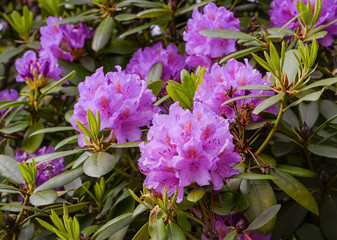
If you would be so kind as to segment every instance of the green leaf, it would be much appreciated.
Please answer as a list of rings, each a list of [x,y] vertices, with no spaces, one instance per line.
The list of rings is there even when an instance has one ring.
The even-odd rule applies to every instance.
[[[50,91],[59,86],[64,82],[70,80],[75,77],[76,73],[75,69],[74,71],[72,71],[64,77],[63,78],[59,80],[54,82],[54,83],[49,86],[45,88],[41,89],[42,94],[40,95],[40,99],[41,99],[50,92]]]
[[[232,240],[236,237],[237,233],[237,232],[238,231],[234,230],[232,231],[227,234],[226,235],[224,239],[222,240]]]
[[[241,184],[240,189],[243,195],[248,199],[249,203],[249,208],[245,211],[245,215],[250,222],[252,222],[265,211],[269,208],[277,204],[274,192],[272,188],[269,183],[265,180],[253,180],[255,181],[242,180]],[[270,222],[258,229],[258,231],[265,235],[271,232],[275,226],[276,218],[272,218],[274,219]]]
[[[275,172],[271,172],[271,175],[275,176],[278,180],[273,180],[274,183],[298,203],[313,213],[317,215],[318,215],[319,211],[317,203],[310,192],[309,191],[303,184],[289,174],[275,168]]]
[[[138,148],[140,143],[144,142],[142,141],[137,141],[133,142],[130,142],[120,143],[112,145],[112,148],[119,148],[117,149],[122,148],[120,149],[125,148]]]
[[[257,115],[264,110],[280,101],[285,95],[285,93],[280,93],[276,95],[269,98],[261,103],[253,110],[253,114],[255,114]]]
[[[94,9],[89,9],[91,10],[84,11],[77,15],[65,18],[55,23],[54,24],[54,25],[67,24],[75,24],[79,23],[90,22],[95,20],[99,18],[95,13],[98,10]],[[64,2],[70,4],[69,1],[66,1]],[[74,2],[78,1],[79,0],[75,0]]]
[[[84,238],[87,238],[88,237],[96,231],[99,227],[99,225],[94,225],[87,227],[83,230],[83,234]]]
[[[337,158],[337,148],[331,146],[323,145],[313,144],[309,144],[308,149],[311,152],[317,155],[326,157],[331,158]]]
[[[137,17],[140,18],[151,18],[163,16],[170,16],[172,14],[172,10],[171,10],[167,8],[151,8],[153,9],[148,9],[137,13]]]
[[[325,37],[328,33],[327,31],[322,31],[317,33],[316,33],[312,35],[307,35],[309,36],[302,41],[304,42],[313,41],[313,39],[320,39]]]
[[[198,3],[194,4],[193,4],[189,6],[184,8],[180,8],[175,12],[175,16],[178,16],[186,13],[193,10],[194,8],[198,8],[203,6],[211,2],[213,2],[216,0],[205,0]]]
[[[66,151],[56,152],[43,155],[35,157],[34,158],[37,164],[38,165],[45,162],[51,161],[58,158],[62,158],[63,157],[72,155],[81,153],[85,150],[83,149],[73,149],[75,150],[70,150]],[[32,162],[32,158],[30,158],[25,162],[30,163]]]
[[[166,88],[167,91],[169,96],[176,102],[179,102],[179,104],[182,108],[186,109],[190,109],[193,105],[193,103],[191,99],[184,93],[184,91],[174,85],[167,85]],[[170,84],[171,81],[167,82]]]
[[[310,170],[297,167],[293,166],[283,165],[279,165],[276,167],[284,172],[291,174],[292,176],[299,177],[316,177],[317,175],[317,173]]]
[[[271,207],[266,210],[260,215],[248,226],[247,230],[256,230],[268,223],[268,222],[272,220],[272,218],[276,216],[277,212],[280,210],[281,206],[282,205],[278,204]]]
[[[132,5],[142,8],[150,8],[157,7],[161,8],[165,7],[165,4],[161,3],[162,2],[157,2],[141,0],[126,0],[121,2],[116,5],[116,8],[121,8],[129,6],[134,6]]]
[[[5,51],[0,54],[0,63],[4,63],[6,62],[13,57],[23,52],[24,50],[25,49],[20,47],[18,48],[9,48],[5,50]]]
[[[1,102],[0,100],[0,110],[6,109],[11,107],[15,107],[24,105],[28,105],[30,103],[27,101],[19,101],[15,100],[17,101]]]
[[[149,233],[151,237],[151,240],[159,240],[166,239],[167,235],[166,227],[165,226],[164,222],[162,218],[156,218],[152,223],[151,220],[148,229]]]
[[[167,240],[186,240],[186,239],[185,235],[183,231],[178,225],[173,222],[169,221],[169,222],[166,227],[167,229]]]
[[[205,29],[198,32],[202,35],[208,37],[226,39],[232,39],[249,40],[253,40],[257,39],[253,36],[239,31],[227,29]]]
[[[214,201],[214,211],[216,214],[224,216],[225,215],[229,215],[233,209],[233,194],[230,192],[224,192],[220,194],[222,195],[220,196],[215,198]],[[180,221],[177,222],[181,225],[179,222]],[[179,218],[177,219],[179,220]]]
[[[136,233],[132,239],[133,240],[148,240],[150,237],[148,230],[149,223],[147,221],[147,223],[143,225],[141,229]]]
[[[113,18],[109,16],[109,17],[104,18],[103,21],[101,21],[97,28],[92,41],[92,49],[97,52],[103,48],[108,42],[111,38],[114,27],[114,22]]]
[[[302,97],[296,101],[291,103],[291,104],[288,105],[286,109],[290,108],[299,104],[303,101],[317,101],[320,97],[322,93],[323,93],[325,89],[323,87],[321,90],[316,92],[310,93]]]
[[[44,128],[43,124],[40,122],[38,122],[36,123],[30,127],[28,129],[25,134],[22,144],[22,148],[29,154],[31,154],[35,152],[40,146],[44,137],[44,133],[39,134],[32,136],[30,136],[31,134],[32,133],[39,130]]]
[[[187,200],[192,202],[196,202],[203,198],[204,194],[205,196],[206,191],[204,189],[200,188],[196,189],[195,189],[190,192],[187,196]]]
[[[0,209],[1,210],[6,210],[12,212],[20,212],[21,208],[22,209],[38,213],[45,215],[48,215],[46,211],[38,209],[38,208],[31,207],[22,205],[22,203],[18,202],[14,202],[10,203],[0,203],[1,208]]]
[[[189,214],[182,211],[179,211],[179,213],[177,217],[177,221],[179,225],[180,226],[181,226],[183,230],[187,231],[191,231],[191,225],[189,221],[188,222],[186,215]]]
[[[109,53],[125,55],[123,54],[131,54],[141,47],[138,42],[121,39],[117,40],[115,40],[110,46],[110,47],[105,50],[105,52]]]
[[[0,132],[4,133],[5,134],[11,134],[17,132],[22,131],[27,128],[30,124],[30,122],[26,121],[23,122],[19,121],[21,122],[16,122],[11,125],[1,129]]]
[[[14,187],[9,185],[4,184],[0,184],[0,192],[9,193],[19,194],[20,193],[20,189]]]
[[[163,81],[159,80],[160,81],[155,81],[148,84],[147,87],[148,89],[152,90],[153,94],[157,97],[161,91],[163,87]]]
[[[258,180],[265,179],[271,179],[276,180],[276,178],[270,175],[264,174],[255,173],[251,172],[250,173],[242,172],[242,173],[232,176],[231,179],[239,178],[240,179]]]
[[[119,14],[115,16],[115,19],[118,21],[127,21],[132,20],[137,18],[137,14],[125,13],[121,13],[123,14]]]
[[[328,120],[336,116],[337,114],[337,104],[336,104],[330,100],[327,100],[325,99],[321,101],[320,106],[320,110],[323,116]],[[337,120],[334,120],[330,122],[333,124],[337,124]]]
[[[61,187],[71,182],[80,176],[84,173],[82,166],[81,166],[74,169],[68,170],[52,178],[45,182],[41,185],[35,189],[34,193],[41,191],[53,189]]]
[[[330,78],[317,81],[316,81],[313,83],[300,89],[302,91],[308,90],[315,87],[324,86],[329,86],[333,84],[337,83],[337,77],[333,77],[335,78]]]
[[[253,47],[237,51],[228,55],[225,57],[221,59],[219,63],[222,64],[233,58],[233,59],[237,59],[259,51],[263,50],[263,47],[261,46],[255,46]]]
[[[76,135],[71,136],[59,142],[55,147],[55,151],[67,144],[74,143],[76,143],[78,139],[80,136],[80,134],[76,134]]]
[[[315,123],[318,118],[319,114],[319,104],[317,101],[314,101],[310,102],[301,102],[299,105],[299,111],[301,119],[302,124],[306,123],[309,129],[313,127]]]
[[[131,223],[132,219],[132,213],[125,213],[109,221],[97,230],[95,234],[92,237],[92,239],[99,240],[103,240],[115,233],[126,226]]]
[[[121,39],[126,37],[127,36],[131,35],[135,33],[137,33],[150,27],[154,25],[156,25],[160,23],[162,21],[155,21],[145,24],[139,26],[135,28],[129,30],[120,35],[119,39],[120,37]]]
[[[156,63],[152,65],[146,77],[146,83],[148,84],[155,81],[161,80],[162,75],[163,71],[163,63],[159,61],[159,62]]]
[[[287,76],[289,83],[292,83],[298,72],[299,63],[296,58],[295,55],[296,53],[297,57],[299,55],[298,50],[291,49],[293,50],[290,50],[285,53],[285,58],[283,68],[283,72],[285,72]]]
[[[71,73],[74,69],[76,72],[75,76],[71,79],[70,78],[70,82],[76,85],[80,84],[79,83],[84,81],[85,77],[90,75],[93,74],[79,64],[70,62],[62,59],[58,59],[59,64],[64,68],[64,69],[61,75],[64,76],[67,74]]]
[[[290,109],[288,110],[283,114],[282,118],[283,124],[284,122],[288,124],[292,127],[297,128],[297,129],[300,128],[299,120],[298,119],[296,114]]]
[[[36,131],[31,133],[29,136],[29,137],[33,137],[32,136],[44,133],[56,132],[60,132],[74,130],[74,128],[70,126],[67,126],[63,127],[54,127],[46,128],[39,130]]]
[[[244,95],[246,96],[241,96],[229,99],[230,100],[225,101],[222,105],[223,106],[231,102],[233,102],[239,100],[245,99],[258,98],[270,98],[270,96],[268,95]]]
[[[325,239],[320,229],[320,228],[313,224],[308,223],[304,223],[296,232],[296,234],[300,239],[309,240],[325,240]]]
[[[26,181],[25,180],[18,165],[18,162],[14,159],[8,156],[4,155],[0,155],[0,176],[6,179],[10,182],[17,185],[22,184]]]
[[[321,227],[324,233],[329,240],[335,239],[337,235],[337,227],[336,229],[337,223],[337,199],[336,195],[328,195],[325,199],[321,207],[320,217]]]
[[[30,197],[30,201],[32,205],[36,206],[40,206],[47,205],[51,204],[55,202],[58,196],[56,192],[53,190],[44,190],[46,191],[42,191],[32,194]]]
[[[108,153],[106,152],[100,152],[92,154],[84,163],[83,168],[85,174],[89,176],[99,178],[111,171],[114,167],[117,161],[116,156]]]

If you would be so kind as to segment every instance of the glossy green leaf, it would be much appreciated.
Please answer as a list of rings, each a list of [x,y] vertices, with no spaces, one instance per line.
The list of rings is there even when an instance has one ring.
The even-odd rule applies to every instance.
[[[55,151],[67,144],[74,143],[76,143],[77,142],[79,137],[80,137],[80,134],[76,134],[76,135],[71,136],[59,142],[55,147]]]
[[[148,9],[137,13],[137,17],[140,18],[151,18],[163,16],[170,16],[171,14],[171,10],[167,8],[151,8],[153,9]]]
[[[253,110],[253,114],[257,114],[257,115],[264,110],[280,101],[285,95],[285,93],[280,93],[267,99],[261,103]]]
[[[290,109],[289,109],[283,114],[282,118],[283,124],[284,122],[288,124],[292,127],[296,128],[296,129],[300,128],[300,125],[299,120],[296,114]]]
[[[14,187],[6,184],[0,184],[0,192],[9,193],[19,194],[20,193],[20,189]]]
[[[311,102],[301,102],[299,105],[299,110],[301,121],[302,124],[306,123],[309,128],[309,129],[313,127],[315,123],[318,118],[319,114],[319,104],[317,101],[313,101]]]
[[[244,95],[246,96],[241,96],[229,99],[230,100],[225,101],[222,105],[222,106],[227,104],[231,102],[237,101],[238,100],[247,99],[262,98],[270,98],[270,96],[268,95]]]
[[[57,81],[56,81],[49,86],[45,87],[46,88],[41,89],[42,94],[40,95],[40,99],[41,99],[51,91],[55,88],[59,86],[63,83],[74,78],[76,74],[76,72],[77,71],[73,70],[61,79]],[[66,74],[65,72],[62,73]]]
[[[267,179],[271,179],[275,180],[275,177],[271,176],[271,175],[255,173],[251,172],[250,173],[242,172],[242,173],[232,176],[231,179],[239,178],[241,179],[258,180]]]
[[[227,29],[205,29],[198,32],[202,35],[208,37],[226,39],[232,39],[249,40],[253,40],[257,39],[253,36],[239,31]]]
[[[300,182],[289,174],[277,169],[274,170],[276,171],[272,171],[271,174],[272,175],[278,179],[272,181],[287,194],[297,202],[304,207],[313,213],[317,215],[318,215],[319,211],[317,203],[307,188]]]
[[[70,126],[66,126],[64,127],[54,127],[46,128],[39,130],[36,131],[31,133],[29,136],[29,137],[40,134],[45,133],[56,132],[60,132],[74,130],[74,128]]]
[[[160,23],[160,21],[155,21],[145,24],[139,26],[135,28],[129,30],[120,35],[120,37],[121,39],[127,37],[125,36],[133,35],[131,34],[137,33],[148,28],[152,26]]]
[[[239,90],[258,90],[269,91],[273,91],[273,89],[268,85],[244,85],[246,86],[241,86],[236,89]]]
[[[284,172],[291,174],[292,176],[299,177],[316,177],[317,175],[317,173],[310,170],[293,166],[283,165],[279,165],[276,167]]]
[[[320,106],[320,110],[323,116],[327,119],[329,119],[337,115],[337,104],[336,104],[330,100],[327,100],[325,99],[321,101]],[[334,120],[330,123],[334,124],[337,124],[337,120]]]
[[[82,166],[79,167],[74,169],[68,170],[52,178],[45,182],[34,190],[35,193],[41,191],[53,189],[61,187],[71,182],[80,176],[84,173]]]
[[[203,6],[211,2],[213,2],[216,0],[205,0],[203,1],[202,1],[198,3],[193,4],[187,7],[178,9],[175,13],[175,16],[178,16],[186,13],[193,10],[194,8],[198,8]]]
[[[170,220],[166,227],[167,229],[167,240],[186,240],[186,239],[185,235],[183,231],[178,225],[171,221]]]
[[[283,67],[283,71],[285,72],[288,79],[289,83],[291,83],[294,81],[294,77],[296,77],[298,71],[299,63],[296,58],[294,54],[295,54],[298,56],[299,54],[297,50],[291,49],[293,50],[290,50],[285,53],[285,58]]]
[[[0,132],[1,132],[5,134],[11,134],[17,132],[22,131],[27,128],[30,124],[30,122],[26,121],[22,122],[16,122],[11,125],[1,129]]]
[[[16,212],[20,212],[21,210],[22,209],[37,213],[45,215],[48,215],[46,211],[36,208],[29,206],[25,206],[21,204],[23,203],[17,202],[14,202],[10,203],[0,203],[0,210],[5,211]]]
[[[204,189],[200,188],[196,189],[195,189],[190,192],[187,196],[187,200],[192,202],[196,202],[203,198],[204,194],[205,196],[206,191]]]
[[[159,61],[159,62],[156,63],[152,65],[146,77],[146,83],[148,84],[155,81],[161,80],[162,75],[163,71],[163,63]]]
[[[158,96],[161,91],[163,87],[163,83],[164,85],[163,81],[159,80],[160,81],[155,81],[148,84],[147,87],[148,89],[152,90],[153,94],[156,96]]]
[[[222,64],[226,62],[231,59],[237,59],[248,55],[252,53],[258,52],[264,49],[263,48],[262,46],[256,46],[254,47],[253,47],[237,51],[228,55],[220,60],[220,64]]]
[[[107,17],[102,20],[96,29],[92,42],[92,49],[97,52],[103,48],[108,42],[111,38],[114,26],[114,21],[112,17]]]
[[[116,156],[108,153],[106,152],[100,152],[92,154],[84,163],[83,168],[85,174],[89,176],[99,178],[111,171],[114,167],[117,161]]]
[[[214,212],[219,215],[223,215],[222,216],[230,214],[233,209],[233,194],[230,192],[224,192],[220,194],[220,196],[214,198]]]
[[[24,105],[28,105],[30,103],[27,101],[15,101],[1,102],[0,100],[0,110],[6,109],[11,107],[15,107]]]
[[[271,207],[266,210],[260,215],[252,222],[250,224],[247,229],[248,230],[256,230],[260,228],[266,224],[274,218],[280,209],[282,205],[278,204]]]
[[[150,237],[148,230],[149,223],[147,221],[147,223],[143,225],[141,229],[136,233],[132,239],[133,240],[148,240]]]
[[[167,231],[163,220],[162,218],[158,218],[152,222],[151,221],[150,219],[150,223],[148,229],[149,233],[151,237],[151,240],[159,240],[166,239],[167,235]]]
[[[25,180],[18,165],[18,162],[14,159],[8,156],[4,155],[0,155],[0,176],[6,179],[10,182],[17,185],[22,184],[26,181]]]
[[[192,100],[187,96],[186,95],[183,90],[182,90],[178,88],[173,85],[168,85],[167,87],[166,85],[166,89],[168,93],[168,94],[175,102],[179,102],[179,104],[182,108],[187,109],[191,108],[193,104]]]
[[[244,196],[248,199],[249,203],[249,208],[246,210],[245,215],[250,222],[252,222],[265,211],[269,208],[277,204],[274,192],[269,183],[265,180],[255,180],[253,181],[243,180],[241,184],[240,189]],[[265,235],[271,232],[275,226],[276,218],[273,218],[271,221],[258,229],[258,231]]]
[[[88,227],[87,227],[82,231],[83,233],[84,238],[86,238],[93,234],[99,227],[99,225],[92,225]]]
[[[300,239],[307,240],[325,240],[325,238],[322,233],[320,229],[320,228],[313,224],[308,223],[304,223],[296,232],[296,234]]]
[[[227,234],[223,240],[232,240],[236,237],[237,233],[237,231],[235,230],[230,231],[228,234]]]
[[[321,223],[321,227],[324,233],[329,240],[335,239],[337,235],[337,227],[336,229],[337,223],[337,196],[335,195],[328,195],[324,201],[321,207],[320,218]]]
[[[87,22],[95,20],[99,18],[95,13],[96,11],[96,9],[89,9],[91,10],[84,11],[80,13],[77,15],[64,18],[54,24],[54,25],[67,24],[74,24]],[[79,0],[73,0],[73,2],[77,2]],[[68,0],[66,3],[70,4]],[[87,0],[89,1],[91,0]]]
[[[32,205],[36,206],[40,206],[47,205],[51,204],[55,202],[58,196],[56,192],[53,190],[44,190],[46,191],[42,191],[32,194],[30,197],[30,201]]]
[[[56,152],[43,155],[42,155],[35,157],[34,158],[37,164],[38,165],[45,162],[51,161],[58,158],[62,158],[63,157],[72,155],[81,153],[85,150],[83,149],[73,149],[75,150],[70,150],[66,151]],[[30,163],[32,162],[32,158],[30,158],[25,162]]]
[[[187,231],[191,231],[191,225],[186,216],[189,213],[182,212],[184,211],[179,211],[179,213],[177,217],[177,221],[179,225],[180,226],[181,226],[183,230]]]
[[[330,78],[317,81],[315,81],[315,82],[300,89],[302,91],[308,90],[316,87],[323,86],[329,86],[335,83],[337,83],[337,77],[333,77],[335,78]]]
[[[103,240],[115,233],[129,224],[132,220],[132,213],[125,213],[109,221],[97,230],[93,236],[91,237],[94,239],[99,240]]]
[[[112,148],[138,148],[140,143],[144,142],[142,141],[136,141],[134,142],[129,142],[114,144],[113,143]]]
[[[125,13],[121,13],[123,14],[119,14],[115,16],[115,19],[118,21],[127,21],[132,20],[137,18],[137,14]]]
[[[5,51],[0,54],[0,63],[4,63],[8,61],[8,60],[24,51],[24,48],[18,47],[20,48],[9,48],[5,50]]]
[[[289,108],[290,108],[299,104],[304,101],[317,101],[320,97],[322,93],[323,93],[325,89],[323,87],[321,90],[316,92],[310,93],[302,97],[296,101],[293,102],[286,107]]]
[[[308,149],[311,152],[317,155],[326,157],[331,158],[337,158],[337,148],[331,146],[323,145],[313,144],[309,144]]]
[[[110,47],[105,50],[105,52],[109,53],[125,55],[123,54],[131,54],[141,47],[138,42],[121,39],[117,39],[119,40],[115,40],[110,46]]]

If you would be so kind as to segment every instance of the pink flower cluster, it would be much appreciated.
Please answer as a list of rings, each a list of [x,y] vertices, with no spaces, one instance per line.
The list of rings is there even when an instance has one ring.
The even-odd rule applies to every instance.
[[[134,74],[128,74],[116,65],[117,72],[110,72],[105,76],[103,71],[103,67],[99,68],[92,76],[86,77],[85,81],[79,84],[79,90],[80,96],[74,108],[74,113],[72,117],[72,124],[75,129],[79,130],[75,118],[87,127],[89,127],[86,119],[88,108],[95,114],[98,109],[101,117],[101,129],[109,129],[114,130],[115,137],[119,143],[130,141],[136,141],[141,140],[142,133],[140,127],[150,125],[152,118],[155,113],[159,112],[159,108],[152,105],[156,99],[151,90],[147,89],[146,82],[140,79],[138,75]],[[84,146],[83,138],[79,137],[79,145]]]
[[[60,158],[51,161],[42,163],[37,166],[37,186],[38,186],[49,180],[51,178],[60,174],[65,171],[65,168],[63,164],[64,160],[64,158]],[[22,162],[27,160],[27,159],[55,152],[55,151],[54,147],[50,145],[50,146],[46,147],[46,146],[42,147],[35,152],[34,154],[29,154],[28,156],[27,152],[22,152],[22,150],[16,149],[16,153],[15,160],[22,163]]]
[[[224,67],[222,67],[215,63],[208,72],[205,73],[203,77],[203,83],[199,87],[195,95],[194,100],[197,102],[201,102],[211,108],[216,113],[219,115],[225,115],[229,119],[234,117],[235,113],[232,107],[228,105],[221,106],[223,103],[231,98],[228,94],[230,89],[248,85],[266,85],[268,84],[262,77],[261,73],[255,69],[249,64],[247,59],[245,59],[245,64],[241,63],[234,59],[230,59]],[[245,90],[236,90],[232,96],[232,98],[245,95]],[[255,105],[261,100],[255,99],[246,99],[244,103],[254,103]],[[251,94],[272,94],[273,92],[266,93],[259,90],[252,90]],[[242,100],[237,102],[240,107],[243,101]]]
[[[74,60],[78,57],[82,55],[85,42],[85,40],[91,38],[92,34],[87,25],[82,23],[75,25],[64,24],[62,25],[55,25],[53,24],[63,19],[60,17],[49,17],[47,20],[47,26],[45,26],[40,28],[41,38],[41,43],[42,51],[51,52],[54,57],[64,59],[72,62]]]
[[[186,53],[191,55],[187,57],[187,63],[193,67],[201,66],[210,67],[215,59],[219,58],[236,51],[236,45],[235,47],[236,40],[221,39],[217,38],[206,37],[200,34],[199,32],[204,29],[223,29],[240,30],[240,20],[235,18],[232,12],[223,7],[218,7],[213,3],[208,3],[203,9],[204,13],[200,13],[196,7],[193,11],[192,18],[188,20],[186,30],[183,34],[183,38],[186,43]]]
[[[163,192],[164,187],[168,189],[168,194],[172,195],[175,191],[175,185],[179,190],[179,195],[178,200],[181,201],[184,193],[184,188],[194,182],[202,186],[209,185],[212,180],[215,190],[221,189],[224,184],[222,180],[240,172],[237,170],[233,169],[234,165],[242,160],[240,155],[235,152],[231,133],[230,135],[228,121],[217,115],[209,108],[199,103],[195,103],[193,112],[181,108],[177,102],[169,107],[169,115],[162,115],[156,114],[153,119],[153,124],[148,133],[148,144],[140,143],[141,157],[139,160],[139,166],[141,170],[146,176],[145,184],[147,188],[151,188]]]
[[[281,27],[293,18],[299,14],[298,9],[297,11],[296,4],[297,0],[274,0],[271,4],[271,9],[269,12],[271,24],[271,27]],[[322,0],[322,9],[321,14],[316,25],[317,26],[328,24],[337,18],[337,0]],[[323,30],[329,32],[323,39],[319,39],[319,41],[323,46],[327,47],[333,44],[334,39],[333,38],[337,36],[337,23],[334,23],[325,29]],[[297,19],[287,26],[287,28],[295,30],[299,25]],[[315,2],[316,0],[310,0],[314,10]],[[307,0],[303,0],[303,2],[307,3]]]
[[[178,53],[178,48],[174,45],[168,45],[166,49],[164,49],[161,42],[159,42],[151,47],[145,47],[144,50],[138,49],[134,54],[129,63],[126,67],[126,72],[132,74],[139,74],[140,78],[145,80],[147,76],[149,71],[154,64],[158,62],[162,62],[163,66],[163,71],[161,80],[167,81],[172,79],[176,81],[180,79],[180,71],[185,68],[186,68],[185,57]]]

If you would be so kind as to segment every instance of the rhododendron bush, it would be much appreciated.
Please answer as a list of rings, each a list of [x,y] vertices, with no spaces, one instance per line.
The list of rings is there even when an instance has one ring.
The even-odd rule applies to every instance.
[[[2,2],[0,20],[0,239],[123,240],[185,240],[234,240],[285,240],[289,239],[312,240],[337,240],[337,87],[337,0],[146,0],[19,0]]]

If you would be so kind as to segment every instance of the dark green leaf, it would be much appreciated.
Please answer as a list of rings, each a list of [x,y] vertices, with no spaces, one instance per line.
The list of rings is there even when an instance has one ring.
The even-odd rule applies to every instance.
[[[72,150],[57,152],[51,153],[35,157],[34,158],[37,164],[38,165],[45,162],[51,161],[55,159],[71,155],[82,153],[85,150],[81,149],[74,149],[76,150]],[[32,161],[32,158],[31,158],[26,161],[29,163],[33,162]]]
[[[323,87],[321,90],[316,92],[310,93],[304,96],[297,100],[298,101],[293,102],[286,107],[289,108],[290,108],[297,105],[303,101],[316,101],[318,100],[325,89]]]
[[[3,52],[0,54],[0,63],[2,63],[6,62],[13,57],[19,54],[25,50],[22,48],[9,48],[7,49]]]
[[[236,89],[239,90],[258,90],[269,91],[273,91],[273,89],[268,85],[244,85],[246,86],[241,86]]]
[[[4,133],[5,134],[10,134],[21,131],[27,128],[30,124],[30,122],[26,121],[22,122],[15,122],[15,123],[11,125],[1,129],[0,132]]]
[[[74,143],[76,143],[80,135],[78,134],[77,134],[60,141],[55,147],[55,151],[62,147],[63,146],[67,144]]]
[[[309,89],[321,86],[329,86],[335,83],[337,83],[337,77],[333,77],[335,78],[330,78],[317,81],[316,81],[313,83],[300,89],[302,91],[309,90]]]
[[[103,19],[103,20],[99,25],[97,28],[93,38],[92,45],[92,49],[97,52],[103,48],[108,42],[111,38],[114,27],[114,21],[112,17],[107,17]]]
[[[179,211],[178,218],[177,216],[177,221],[179,225],[180,226],[186,231],[191,231],[191,225],[189,221],[188,222],[186,215],[189,214],[182,211]]]
[[[4,184],[0,184],[0,192],[9,193],[19,194],[20,193],[20,189],[14,187],[9,185]]]
[[[306,187],[296,179],[290,175],[289,174],[277,169],[275,169],[274,173],[272,170],[271,175],[272,175],[278,179],[272,181],[287,194],[297,202],[304,207],[313,213],[317,215],[318,215],[319,211],[318,206],[316,201],[313,197],[312,195]]]
[[[336,104],[330,100],[327,100],[325,99],[321,101],[320,106],[320,110],[323,116],[327,119],[329,119],[336,116],[337,114],[337,104]],[[337,120],[334,120],[330,123],[334,124],[337,124]]]
[[[280,93],[276,95],[269,98],[261,103],[253,110],[253,114],[257,114],[257,115],[264,110],[280,101],[285,95],[285,93]]]
[[[297,167],[293,166],[283,165],[278,165],[277,167],[284,172],[286,172],[294,176],[299,177],[316,177],[317,175],[317,173],[313,172],[313,171]]]
[[[135,28],[129,30],[120,35],[120,37],[121,39],[132,34],[137,33],[148,28],[152,26],[160,23],[160,21],[155,21],[145,24],[139,26]]]
[[[115,18],[117,21],[125,21],[132,20],[137,18],[137,14],[123,13],[122,14],[116,15]]]
[[[140,143],[144,142],[142,141],[137,141],[135,142],[130,142],[120,143],[112,145],[112,148],[138,148]]]
[[[55,127],[47,128],[39,130],[36,131],[31,133],[29,136],[29,137],[40,134],[45,133],[56,132],[60,132],[74,130],[74,128],[70,126],[66,126],[64,127]]]
[[[142,226],[142,227],[136,234],[132,239],[133,240],[148,240],[150,237],[148,230],[149,223],[147,221],[147,223]]]
[[[320,229],[320,228],[313,224],[305,223],[296,231],[296,235],[301,239],[306,240],[325,240],[325,239]]]
[[[34,190],[35,193],[41,191],[53,189],[61,187],[71,182],[83,174],[83,170],[82,166],[79,167],[74,169],[68,170],[52,178],[45,182]]]
[[[247,95],[245,96],[241,96],[229,99],[230,100],[225,101],[222,105],[222,106],[234,101],[245,99],[258,98],[270,98],[270,96],[268,95]]]
[[[251,173],[242,172],[242,173],[232,176],[231,179],[239,178],[242,179],[256,180],[267,179],[274,179],[275,181],[275,177],[274,177],[270,175],[265,174],[261,174],[250,172]]]
[[[302,124],[306,123],[309,128],[309,129],[314,126],[315,123],[318,118],[319,114],[319,104],[317,101],[313,101],[311,102],[301,102],[299,105],[299,111],[301,119]]]
[[[193,10],[194,8],[198,8],[207,4],[210,2],[214,2],[216,0],[206,0],[199,2],[200,3],[193,4],[187,7],[178,9],[175,13],[175,16],[178,16],[186,13]]]
[[[167,229],[167,240],[186,240],[185,234],[184,233],[182,229],[176,224],[170,221],[169,222],[166,227]]]
[[[317,155],[326,157],[331,158],[337,158],[337,148],[331,146],[323,145],[313,144],[309,144],[308,149],[311,152]]]
[[[238,231],[234,230],[232,231],[231,231],[227,234],[226,235],[224,239],[222,240],[232,240],[236,237],[237,233],[237,232]]]
[[[16,160],[8,156],[4,155],[0,155],[0,176],[6,179],[10,182],[17,185],[22,184],[26,181],[25,180],[21,172],[17,162]]]
[[[151,18],[163,16],[170,16],[172,14],[170,9],[164,8],[151,8],[153,9],[148,9],[137,13],[137,17],[140,18]]]
[[[148,229],[149,233],[151,237],[151,240],[159,240],[166,239],[167,233],[166,228],[164,222],[162,218],[158,218],[151,222],[151,219]]]
[[[55,23],[54,24],[54,25],[65,24],[75,24],[79,23],[92,21],[98,19],[99,17],[94,13],[98,10],[94,9],[89,9],[91,10],[84,11],[77,15],[66,18],[64,18],[61,20]],[[69,1],[65,1],[64,3],[70,4]],[[80,2],[77,0],[73,0],[73,2]],[[87,0],[89,1],[91,0]]]
[[[163,81],[159,80],[160,81],[155,81],[148,84],[147,87],[148,89],[152,90],[153,94],[157,97],[161,91],[163,86]]]
[[[65,75],[70,73],[74,70],[76,71],[76,75],[69,81],[72,83],[78,85],[79,83],[84,81],[85,77],[91,75],[91,73],[86,69],[80,65],[76,63],[74,63],[61,59],[58,60],[60,64],[64,69],[62,73],[62,76],[66,76]]]
[[[235,52],[228,55],[220,60],[220,64],[222,64],[233,58],[233,59],[237,59],[248,55],[252,53],[258,52],[264,49],[263,48],[262,46],[256,46],[254,47],[253,47],[245,49],[238,51]]]
[[[329,240],[332,240],[336,238],[337,234],[337,227],[336,229],[337,223],[337,199],[336,195],[331,195],[329,194],[324,201],[322,205],[320,215],[321,227],[324,233]]]
[[[247,230],[256,230],[268,223],[268,222],[272,220],[272,218],[276,216],[277,212],[280,210],[281,206],[282,205],[278,204],[271,207],[266,210],[260,215],[248,226]]]
[[[35,206],[39,206],[48,205],[54,203],[58,196],[56,192],[52,190],[44,190],[46,191],[41,191],[33,194],[30,196],[30,200],[31,204]]]
[[[141,47],[138,42],[126,40],[120,39],[115,41],[110,45],[111,46],[104,51],[108,53],[120,54],[122,55],[127,54],[131,54]]]
[[[99,178],[111,171],[114,167],[117,161],[116,156],[108,153],[106,152],[100,152],[92,154],[84,163],[83,168],[85,174],[89,176]]]
[[[198,32],[202,35],[208,37],[226,39],[232,39],[249,40],[253,40],[257,39],[253,36],[239,31],[227,29],[205,29]]]
[[[230,192],[222,192],[220,196],[215,198],[214,201],[214,212],[219,215],[223,215],[222,216],[230,214],[230,213],[233,209],[233,194]],[[221,199],[221,200],[219,199],[220,197]],[[179,221],[178,222],[180,225]]]

